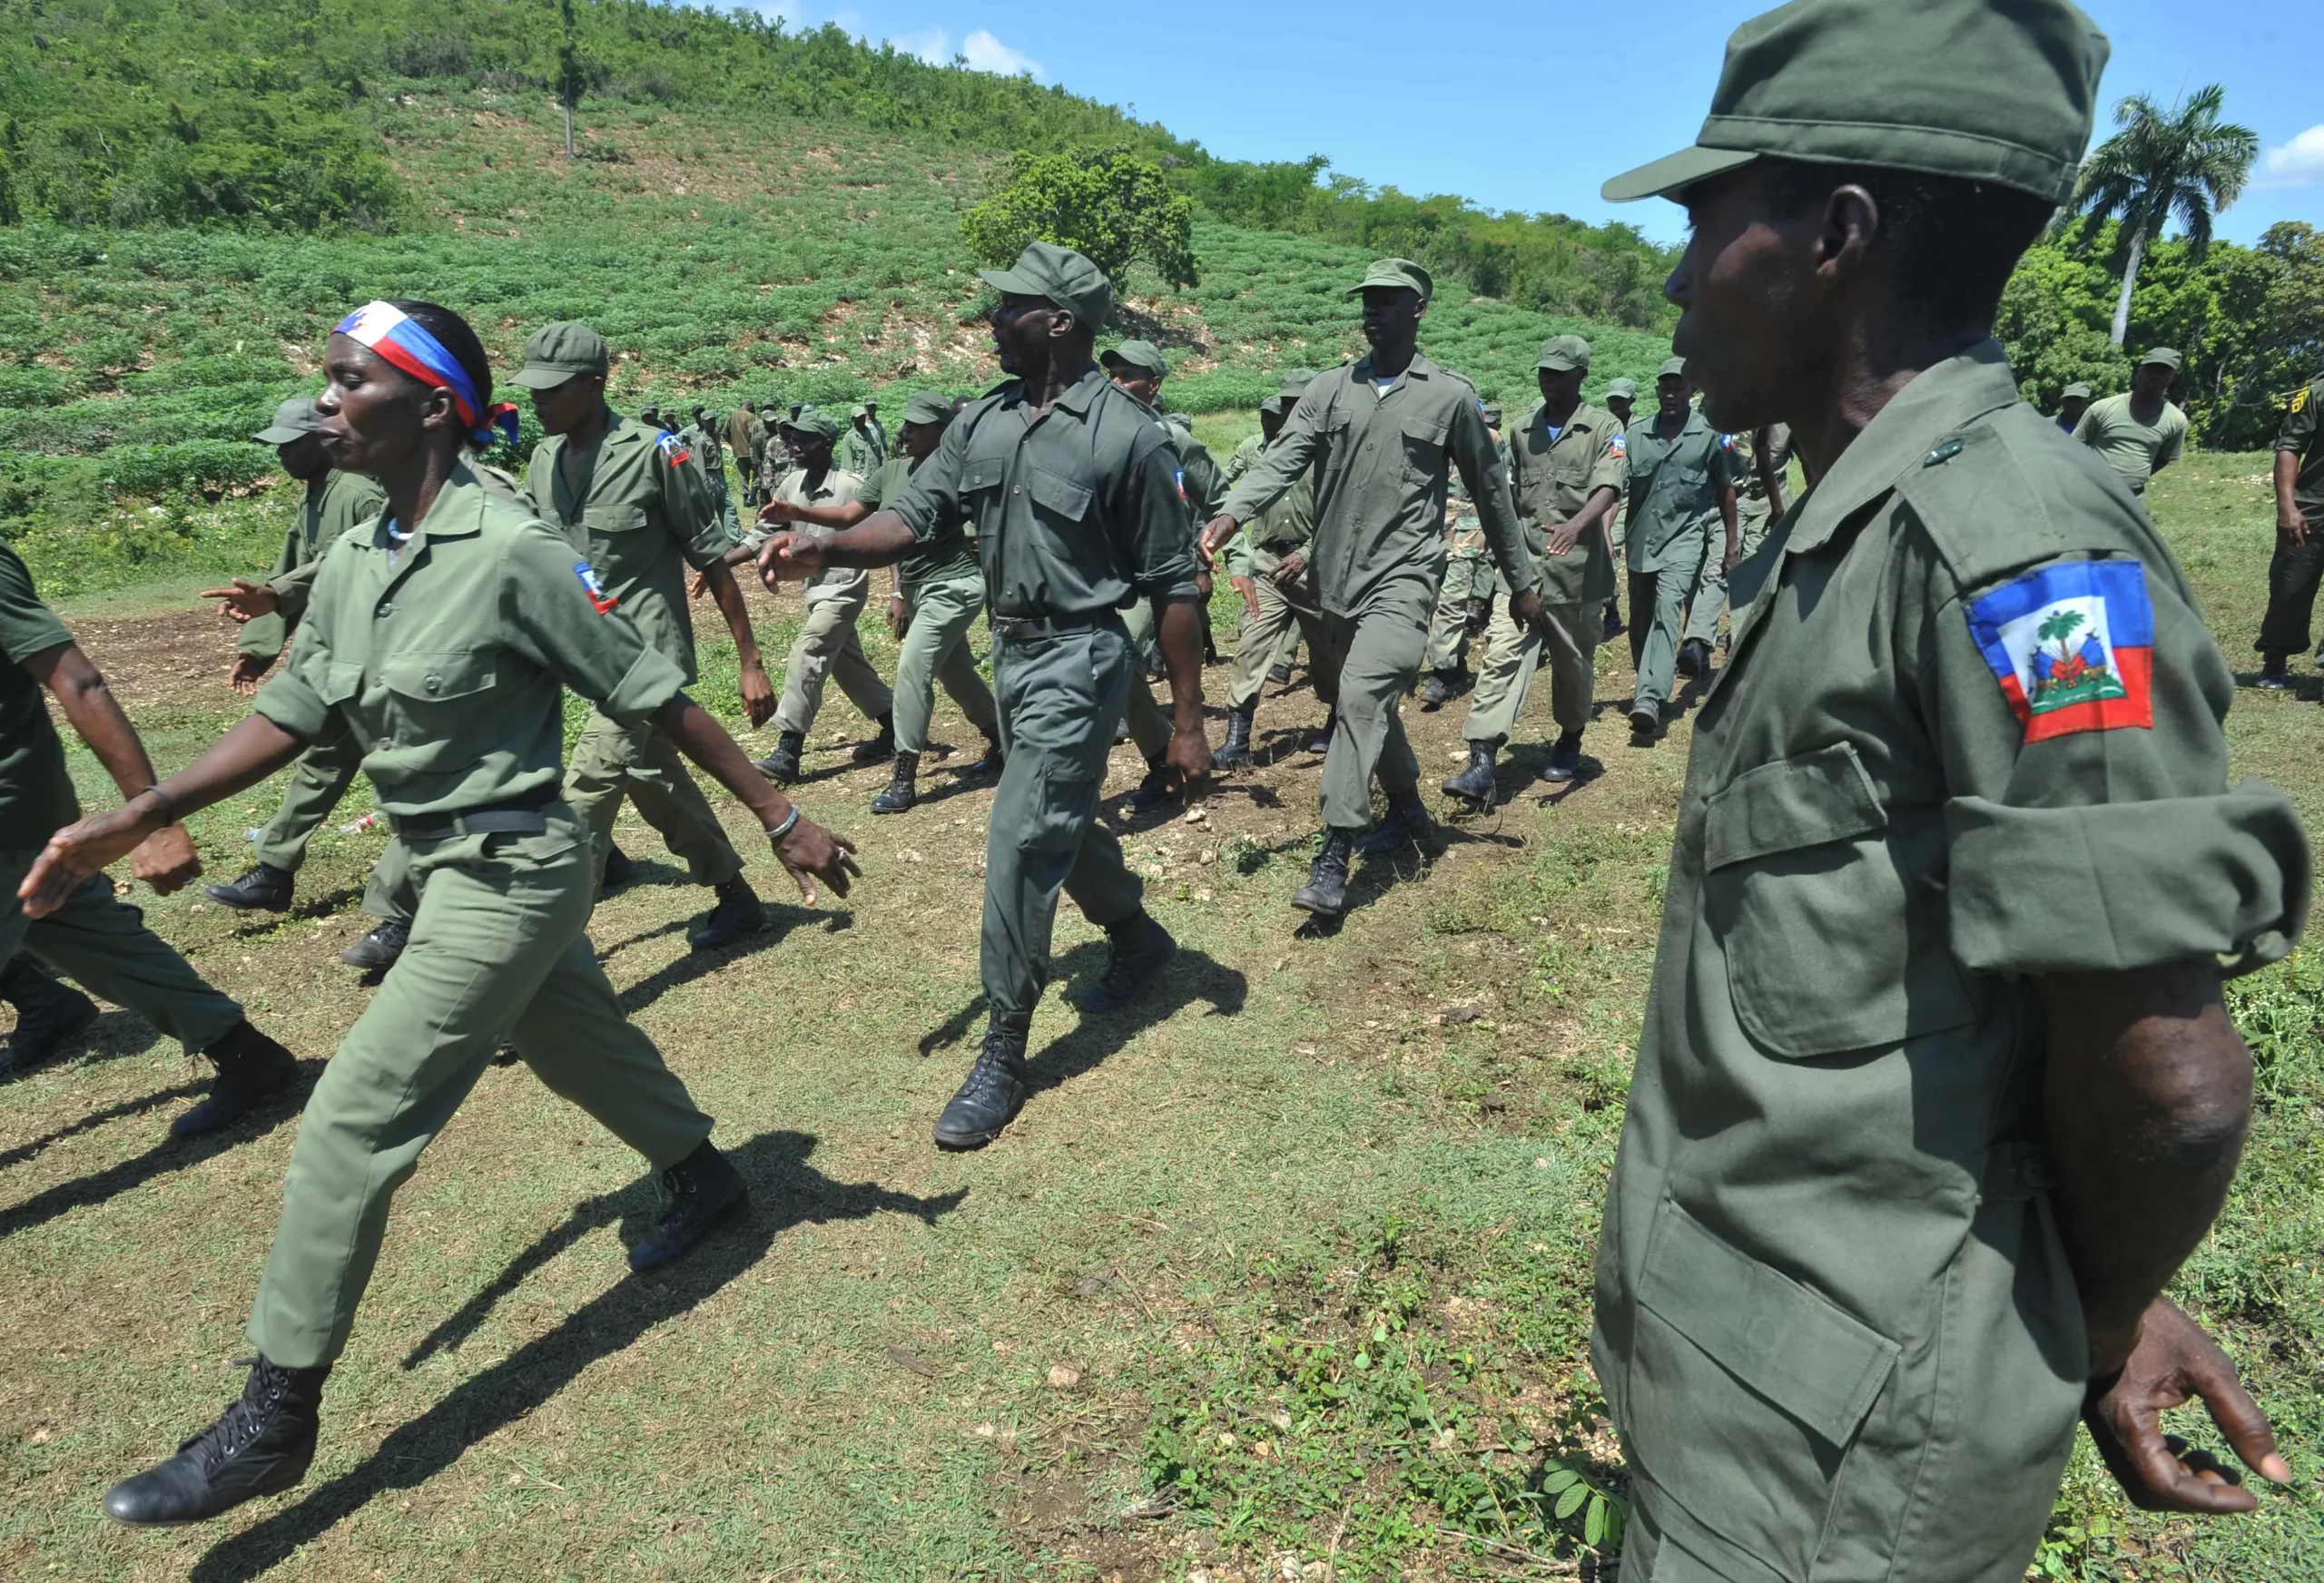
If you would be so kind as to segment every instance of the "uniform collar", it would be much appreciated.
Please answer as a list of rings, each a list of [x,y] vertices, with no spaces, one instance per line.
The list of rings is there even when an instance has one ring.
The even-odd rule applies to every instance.
[[[1107,390],[1118,390],[1102,368],[1093,363],[1091,369],[1078,380],[1060,395],[1049,409],[1068,411],[1078,418],[1087,416]],[[1009,399],[1016,405],[1028,405],[1023,383],[1019,381]],[[1142,410],[1151,411],[1125,393],[1120,393]]]
[[[1864,506],[1886,492],[1907,469],[1921,465],[1948,433],[2020,399],[2003,345],[1990,339],[1919,373],[1883,408],[1800,501],[1786,545],[1786,554],[1812,551],[1821,546]]]
[[[1660,428],[1659,409],[1649,413],[1637,425],[1647,438],[1663,446],[1673,447],[1690,435],[1712,433],[1699,408],[1690,407],[1687,417],[1677,435],[1665,439]]]
[[[1578,403],[1560,429],[1560,437],[1575,430],[1594,431],[1602,424],[1613,421],[1610,413],[1584,400]],[[1540,426],[1546,431],[1546,402],[1537,401],[1524,426],[1530,429]]]
[[[1405,369],[1388,388],[1387,394],[1393,394],[1411,380],[1427,380],[1437,371],[1436,367],[1421,352],[1415,349],[1413,356]],[[1352,382],[1363,385],[1375,391],[1377,376],[1373,370],[1373,354],[1368,352],[1350,367]]]

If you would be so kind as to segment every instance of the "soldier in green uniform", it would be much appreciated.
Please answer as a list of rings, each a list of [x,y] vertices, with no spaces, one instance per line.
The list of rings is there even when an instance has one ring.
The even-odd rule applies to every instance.
[[[2225,1199],[2248,1118],[2251,1062],[2221,1006],[2219,980],[2290,952],[2309,901],[2309,849],[2289,804],[2252,781],[2230,787],[2221,723],[2233,683],[2171,556],[2121,477],[2024,402],[1991,326],[2013,264],[2073,190],[2108,44],[2066,0],[1801,0],[1738,29],[1697,145],[1606,184],[1610,201],[1667,193],[1686,204],[1689,239],[1665,290],[1682,312],[1673,339],[1718,428],[1790,423],[1813,485],[1738,575],[1733,655],[1696,720],[1648,1007],[1599,1246],[1593,1358],[1621,1438],[1631,1501],[1622,1583],[1882,1578],[1896,1583],[1996,1583],[2023,1576],[2049,1519],[2079,1416],[2138,1505],[2211,1513],[2251,1509],[2258,1498],[2161,1430],[2160,1411],[2200,1394],[2248,1467],[2279,1482],[2290,1474],[2227,1357],[2162,1292]]]
[[[1626,431],[1633,420],[1637,389],[1636,381],[1627,377],[1618,377],[1609,382],[1602,404]],[[1624,490],[1609,519],[1610,538],[1619,565],[1626,565],[1627,479]],[[1605,624],[1602,635],[1607,641],[1622,634],[1627,629],[1620,616],[1620,592],[1622,579],[1618,575],[1615,592],[1605,603]]]
[[[697,405],[692,408],[692,423],[681,435],[703,470],[721,521],[730,537],[739,537],[741,531],[739,514],[732,499],[727,484],[722,436],[704,408]]]
[[[1463,731],[1471,752],[1468,768],[1443,784],[1445,793],[1486,807],[1494,801],[1496,760],[1522,712],[1537,666],[1545,655],[1550,664],[1552,715],[1561,731],[1545,768],[1545,778],[1562,782],[1579,775],[1581,741],[1594,703],[1594,652],[1602,635],[1604,603],[1614,585],[1612,550],[1605,525],[1620,495],[1624,477],[1625,433],[1611,413],[1581,400],[1592,351],[1584,339],[1568,334],[1545,340],[1536,359],[1540,401],[1505,447],[1512,500],[1536,556],[1534,569],[1546,629],[1520,624],[1504,614],[1492,624],[1486,654]]]
[[[2060,408],[2055,419],[2059,428],[2070,435],[2073,433],[2094,398],[2094,389],[2088,383],[2077,381],[2066,386],[2062,392]]]
[[[757,764],[763,773],[786,784],[799,779],[806,736],[820,709],[827,682],[835,680],[855,707],[876,726],[875,737],[854,749],[853,761],[865,765],[884,761],[894,752],[893,693],[862,652],[857,624],[869,602],[870,576],[858,568],[836,568],[803,581],[803,620],[786,664],[781,703],[774,715],[779,745]],[[800,513],[806,508],[826,513],[856,502],[863,479],[833,463],[841,426],[832,415],[810,409],[783,426],[782,442],[793,466],[770,483],[759,524],[732,555],[738,561],[753,557],[779,524],[795,524],[808,535],[829,530]]]
[[[708,495],[704,474],[681,439],[623,419],[606,404],[607,344],[587,325],[560,321],[533,332],[513,383],[529,389],[546,438],[532,454],[525,486],[535,516],[563,530],[604,585],[604,593],[692,683],[695,677],[694,641],[683,580],[688,564],[707,576],[739,653],[742,699],[753,725],[764,723],[774,703],[740,589],[723,562],[730,541]],[[625,723],[599,711],[592,713],[572,752],[565,796],[594,834],[599,886],[603,887],[621,801],[627,797],[686,865],[694,882],[715,888],[716,906],[688,936],[694,949],[718,949],[763,926],[763,914],[734,846],[670,742],[635,721]]]
[[[999,1135],[1025,1100],[1027,1037],[1049,971],[1048,951],[1060,890],[1109,936],[1109,965],[1076,999],[1089,1013],[1124,1009],[1165,969],[1177,943],[1143,909],[1141,886],[1097,815],[1109,750],[1136,662],[1120,612],[1139,600],[1156,604],[1177,718],[1168,758],[1178,775],[1199,784],[1211,762],[1203,728],[1196,570],[1167,427],[1107,378],[1090,355],[1095,331],[1110,315],[1114,292],[1103,273],[1079,252],[1034,241],[1009,270],[980,271],[1002,295],[990,318],[1001,368],[1011,378],[962,411],[901,497],[852,529],[827,537],[777,536],[761,551],[760,571],[772,581],[833,565],[888,565],[938,541],[963,520],[973,520],[996,641],[994,673],[1006,761],[989,822],[980,964],[991,1018],[976,1063],[933,1129],[940,1147],[977,1148]]]
[[[1779,514],[1780,477],[1791,451],[1787,426],[1775,425],[1765,430],[1724,436],[1736,497],[1736,532],[1731,542],[1711,536],[1689,608],[1675,665],[1678,676],[1707,676],[1711,667],[1711,650],[1721,641],[1720,624],[1728,608],[1728,579],[1734,565],[1759,546],[1774,516]]]
[[[870,420],[870,411],[865,406],[858,405],[852,408],[849,423],[844,432],[839,435],[836,459],[839,469],[861,479],[867,477],[885,461],[887,454],[884,438],[875,431]]]
[[[300,506],[273,567],[262,584],[237,580],[232,587],[202,591],[202,597],[222,600],[230,618],[260,605],[266,607],[242,619],[236,642],[239,654],[229,678],[236,692],[249,696],[282,652],[305,605],[311,577],[298,576],[350,529],[377,514],[385,498],[374,482],[333,469],[316,433],[320,422],[309,398],[283,401],[270,426],[251,437],[274,447],[285,473],[304,489]],[[277,814],[256,840],[253,864],[234,880],[205,887],[210,898],[237,910],[284,911],[289,908],[309,840],[343,797],[360,764],[360,748],[343,734],[317,743],[294,767]]]
[[[563,691],[568,687],[614,717],[665,733],[748,806],[810,901],[819,880],[843,896],[852,872],[846,844],[806,821],[753,771],[726,733],[684,694],[682,667],[643,637],[562,534],[487,493],[461,459],[462,442],[488,421],[492,379],[480,345],[459,317],[429,302],[378,302],[344,319],[326,345],[322,435],[337,466],[377,477],[388,495],[386,514],[344,537],[327,558],[284,669],[261,691],[254,710],[192,765],[113,811],[57,832],[24,881],[28,910],[43,917],[177,815],[217,803],[292,761],[336,717],[365,744],[365,768],[411,858],[419,904],[410,945],[329,1062],[302,1117],[284,1187],[282,1214],[248,1327],[257,1355],[241,1399],[172,1457],[106,1493],[105,1512],[131,1527],[196,1522],[298,1483],[314,1453],[323,1384],[346,1341],[382,1242],[392,1198],[508,1036],[545,1085],[580,1106],[645,1157],[669,1194],[660,1225],[629,1252],[633,1269],[676,1260],[747,1199],[743,1177],[707,1138],[713,1127],[645,1036],[628,1022],[584,931],[595,893],[591,831],[559,795]]]
[[[1292,680],[1291,670],[1305,632],[1302,624],[1286,620],[1280,627],[1270,663],[1264,672],[1265,681],[1281,687]],[[1267,433],[1247,436],[1239,443],[1219,473],[1219,499],[1225,496],[1257,459],[1268,440]],[[1224,552],[1225,564],[1244,565],[1252,558],[1252,543],[1247,530],[1228,542]],[[1303,390],[1315,377],[1315,369],[1302,368],[1286,370],[1281,377],[1281,388]],[[1291,402],[1271,398],[1281,408],[1275,426],[1279,432],[1281,419],[1288,415]],[[1262,403],[1262,424],[1265,422],[1265,412],[1267,403]],[[1311,745],[1315,752],[1324,748]]]
[[[44,687],[127,800],[140,799],[156,780],[143,746],[95,666],[37,595],[31,575],[12,547],[0,540],[0,996],[16,1008],[19,1021],[0,1054],[0,1078],[28,1071],[62,1053],[97,1016],[94,1004],[52,976],[61,972],[145,1018],[155,1028],[214,1063],[218,1075],[211,1095],[173,1120],[171,1134],[187,1137],[224,1126],[296,1078],[296,1063],[287,1049],[250,1025],[238,1003],[216,990],[144,924],[139,909],[115,899],[112,881],[95,869],[27,908],[43,842],[81,816],[63,746],[41,695]],[[166,895],[200,875],[201,864],[186,830],[173,819],[154,821],[143,836],[108,857],[131,856],[133,875]]]
[[[763,454],[764,438],[755,402],[747,399],[728,415],[725,425],[726,450],[731,454],[743,490],[743,506],[753,511],[759,503],[756,484],[758,468]]]
[[[1630,712],[1633,745],[1651,746],[1659,740],[1662,705],[1669,695],[1687,608],[1712,547],[1711,523],[1722,525],[1724,550],[1732,551],[1738,538],[1732,453],[1725,439],[1695,408],[1682,359],[1665,361],[1657,379],[1658,411],[1653,418],[1632,422],[1627,430],[1627,554],[1631,608],[1630,645],[1637,679]]]
[[[2181,356],[2174,348],[2152,348],[2138,362],[2129,392],[2091,402],[2073,431],[2073,438],[2100,452],[2121,474],[2134,494],[2142,494],[2153,474],[2171,465],[2181,457],[2190,426],[2185,414],[2167,395],[2181,369]]]
[[[1513,618],[1538,630],[1546,622],[1534,589],[1531,558],[1511,502],[1502,461],[1472,384],[1417,352],[1416,333],[1433,288],[1428,271],[1407,260],[1378,259],[1350,293],[1363,298],[1367,356],[1317,378],[1300,398],[1275,444],[1234,490],[1206,532],[1204,549],[1213,554],[1239,526],[1277,502],[1313,469],[1316,524],[1311,546],[1326,642],[1315,654],[1317,674],[1332,674],[1337,692],[1334,732],[1322,776],[1325,838],[1294,905],[1326,920],[1344,914],[1349,862],[1360,838],[1369,851],[1397,851],[1429,828],[1414,759],[1397,714],[1423,662],[1431,612],[1444,572],[1446,484],[1456,467],[1480,510],[1486,536],[1509,587]],[[1374,828],[1370,788],[1376,773],[1387,796],[1387,815]]]
[[[1424,663],[1428,673],[1419,693],[1421,706],[1431,711],[1442,706],[1472,679],[1466,661],[1470,641],[1484,637],[1490,628],[1495,598],[1502,588],[1478,512],[1462,480],[1454,479],[1448,489],[1449,544],[1444,580],[1438,592]],[[1487,426],[1507,459],[1502,431],[1502,410],[1490,402],[1482,410]]]
[[[1226,546],[1226,562],[1231,581],[1246,603],[1227,699],[1227,733],[1213,762],[1221,770],[1248,769],[1252,763],[1252,735],[1257,703],[1272,661],[1281,654],[1286,634],[1295,641],[1304,634],[1312,654],[1322,641],[1323,619],[1308,556],[1314,527],[1315,503],[1312,478],[1304,477],[1281,499],[1249,520]],[[1275,443],[1291,410],[1315,377],[1313,370],[1298,369],[1284,377],[1277,393],[1260,407],[1262,449]],[[1335,703],[1334,677],[1317,676],[1318,695],[1329,710]]]
[[[2287,657],[2309,647],[2310,621],[2320,580],[2324,580],[2324,424],[2319,424],[2319,408],[2324,408],[2324,371],[2320,373],[2289,399],[2275,447],[2272,480],[2277,518],[2277,542],[2269,570],[2269,602],[2255,647],[2263,658],[2257,685],[2274,691],[2288,687]]]
[[[879,448],[883,463],[893,457],[893,445],[888,429],[880,418],[878,401],[872,398],[867,398],[863,404],[868,433]]]

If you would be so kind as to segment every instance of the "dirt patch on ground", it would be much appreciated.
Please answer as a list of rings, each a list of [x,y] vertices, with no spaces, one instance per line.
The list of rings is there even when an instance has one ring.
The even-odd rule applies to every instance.
[[[145,709],[181,709],[189,705],[222,708],[233,704],[233,694],[224,680],[234,657],[233,627],[207,605],[129,620],[76,618],[72,624],[76,641],[103,673],[109,686],[133,718]]]

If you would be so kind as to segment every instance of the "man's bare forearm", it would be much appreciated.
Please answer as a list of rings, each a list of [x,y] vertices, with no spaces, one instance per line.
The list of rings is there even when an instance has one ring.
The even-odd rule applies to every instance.
[[[764,829],[773,830],[790,815],[792,802],[760,773],[725,729],[682,692],[667,702],[650,718],[653,725],[685,755],[747,806]]]
[[[1201,675],[1203,645],[1200,610],[1196,601],[1190,598],[1157,599],[1157,637],[1173,696],[1174,725],[1179,732],[1200,732],[1203,728]]]
[[[2301,516],[2295,500],[2299,460],[2298,454],[2291,451],[2278,451],[2273,461],[2272,478],[2279,524],[2290,523]]]
[[[892,565],[909,557],[919,546],[911,528],[894,512],[882,510],[855,526],[823,537],[794,541],[793,553],[788,557],[793,565],[811,567],[871,568]]]
[[[154,784],[157,778],[141,739],[121,708],[103,675],[75,643],[68,643],[34,655],[26,667],[53,693],[66,719],[106,770],[125,800]]]
[[[738,663],[745,668],[760,664],[760,655],[747,606],[739,585],[727,563],[721,561],[705,569],[704,574],[714,599],[724,616],[738,652]]]
[[[2044,1086],[2044,1138],[2054,1183],[2053,1204],[2090,1336],[2093,1377],[2118,1368],[2136,1336],[2139,1320],[2209,1230],[2230,1188],[2248,1126],[2252,1070],[2249,1052],[2224,1011],[2216,970],[2207,963],[2182,963],[2122,973],[2052,976],[2040,981],[2049,1033]]]

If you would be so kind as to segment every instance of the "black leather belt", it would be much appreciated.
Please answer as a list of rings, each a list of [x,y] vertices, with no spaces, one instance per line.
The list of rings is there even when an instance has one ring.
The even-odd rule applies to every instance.
[[[534,795],[452,813],[391,819],[398,836],[407,841],[435,841],[468,834],[496,833],[537,834],[547,830],[546,810],[555,800],[554,787],[545,795]]]
[[[1013,616],[993,615],[991,625],[995,634],[1010,643],[1024,643],[1118,625],[1121,618],[1117,611],[1107,610],[1073,615]]]

